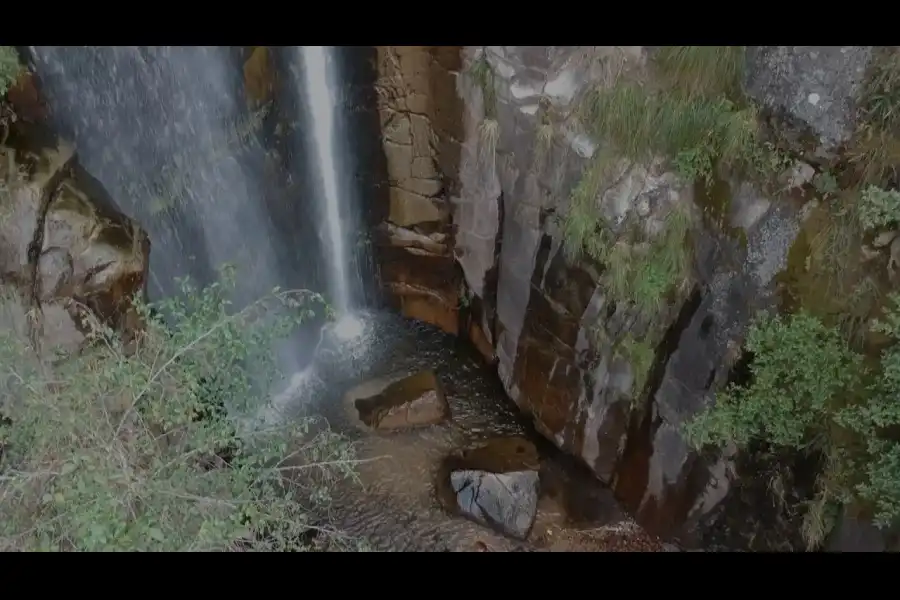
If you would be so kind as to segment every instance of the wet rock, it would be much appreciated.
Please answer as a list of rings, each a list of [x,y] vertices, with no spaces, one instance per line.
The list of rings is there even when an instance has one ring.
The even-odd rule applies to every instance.
[[[264,46],[250,47],[250,54],[243,66],[244,88],[248,103],[252,107],[259,106],[270,99],[274,87],[274,71],[271,64],[268,49]]]
[[[450,417],[449,407],[439,381],[432,371],[424,371],[387,385],[380,393],[370,397],[356,399],[354,403],[361,421],[369,427],[379,430],[396,430],[422,427],[440,423]]]
[[[436,254],[423,247],[399,245],[394,237],[380,247],[382,279],[393,303],[404,316],[438,326],[446,332],[456,334],[458,330],[459,290],[459,275],[450,253]],[[429,249],[436,250],[435,246],[429,245]]]
[[[523,438],[497,438],[481,446],[447,458],[442,469],[448,486],[441,494],[445,507],[517,539],[525,539],[533,526],[537,512],[540,491],[539,460],[535,447]]]
[[[523,540],[527,535],[536,516],[539,483],[537,471],[529,471],[502,473],[491,473],[473,470],[460,470],[451,473],[451,485],[457,496],[457,500],[460,510],[473,519],[496,528],[509,535]]]
[[[448,242],[453,234],[448,196],[455,190],[460,157],[459,139],[462,105],[455,91],[456,75],[460,64],[459,47],[413,46],[378,46],[378,62],[378,107],[389,189],[385,195],[384,224],[391,234],[376,247],[380,263],[392,265],[382,271],[382,281],[389,300],[407,317],[431,323],[454,335],[458,330],[457,305],[459,278],[454,269],[454,258]]]

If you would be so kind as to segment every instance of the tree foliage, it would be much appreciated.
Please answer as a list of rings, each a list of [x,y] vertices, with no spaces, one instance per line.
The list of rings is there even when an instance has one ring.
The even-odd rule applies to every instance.
[[[697,416],[686,426],[686,435],[695,446],[735,444],[743,449],[755,441],[800,450],[818,450],[842,464],[830,468],[841,477],[830,483],[838,488],[827,490],[830,495],[844,501],[855,501],[871,508],[876,524],[884,526],[893,523],[900,515],[900,444],[897,437],[900,425],[900,346],[893,344],[881,353],[879,368],[869,372],[864,368],[862,356],[852,351],[837,331],[805,312],[789,316],[764,317],[751,324],[746,349],[753,353],[751,382],[744,387],[733,386],[717,395],[715,406]],[[900,339],[900,295],[895,295],[884,321],[873,326],[896,342]]]

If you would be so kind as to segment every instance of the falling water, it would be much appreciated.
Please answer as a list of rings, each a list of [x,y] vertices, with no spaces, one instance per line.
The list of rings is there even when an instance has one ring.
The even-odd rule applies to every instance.
[[[278,182],[264,170],[272,156],[259,134],[267,107],[249,111],[242,90],[240,58],[232,48],[195,46],[175,47],[82,47],[34,46],[29,52],[51,107],[56,125],[76,146],[80,163],[98,180],[123,212],[136,219],[148,232],[151,240],[150,293],[156,299],[179,291],[175,278],[187,276],[204,284],[215,278],[215,270],[226,262],[237,267],[238,282],[232,299],[237,306],[255,300],[276,286],[314,287],[313,275],[321,252],[314,238],[296,229],[306,221],[302,215],[274,216],[268,200]],[[309,358],[304,354],[315,341],[295,339],[277,348],[282,367],[289,372],[301,369]],[[287,200],[301,211],[304,194],[295,192]],[[284,228],[284,220],[294,224]]]
[[[329,281],[333,301],[339,314],[345,315],[351,307],[351,302],[347,271],[347,253],[341,215],[341,191],[339,186],[335,144],[334,85],[332,79],[333,68],[329,48],[322,46],[301,46],[304,69],[304,91],[308,102],[313,135],[313,152],[321,178],[326,234],[329,247]]]
[[[94,176],[124,212],[147,228],[152,244],[150,267],[151,293],[157,298],[178,292],[174,278],[187,276],[205,283],[215,277],[215,268],[227,262],[238,267],[238,287],[233,301],[241,306],[277,286],[328,288],[331,302],[343,318],[328,328],[327,338],[363,345],[364,321],[350,312],[361,308],[362,285],[353,238],[359,233],[355,203],[358,192],[353,178],[360,162],[348,153],[344,135],[349,122],[339,89],[344,83],[337,50],[332,47],[301,47],[272,51],[276,63],[289,65],[295,84],[290,92],[250,111],[248,106],[239,49],[223,47],[71,47],[31,46],[30,59],[39,75],[56,123],[63,135],[76,143],[80,163]],[[277,349],[283,369],[295,374],[287,394],[296,398],[313,378],[312,350],[318,346],[313,334],[293,339]],[[286,125],[283,130],[299,132],[280,149],[274,145],[278,135],[265,135],[262,124],[268,114]]]

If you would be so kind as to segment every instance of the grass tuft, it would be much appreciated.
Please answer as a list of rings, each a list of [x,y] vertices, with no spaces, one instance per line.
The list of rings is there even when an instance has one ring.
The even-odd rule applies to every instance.
[[[482,49],[480,54],[471,64],[468,71],[469,76],[475,84],[481,89],[483,96],[484,108],[486,117],[493,118],[496,116],[496,85],[494,72],[487,59],[486,50]]]
[[[710,182],[716,162],[734,170],[764,171],[770,160],[758,142],[759,133],[756,110],[751,107],[740,109],[727,98],[693,98],[684,94],[655,92],[637,82],[625,82],[608,89],[596,89],[589,93],[580,107],[580,118],[594,137],[612,142],[627,158],[645,162],[656,156],[667,156],[673,159],[674,166],[682,177],[690,181],[701,178]]]
[[[634,378],[632,397],[637,399],[642,392],[655,359],[655,353],[653,347],[644,340],[638,341],[629,333],[625,338],[621,340],[616,350],[617,354],[627,360],[631,366]]]
[[[888,187],[890,183],[897,184],[900,177],[897,167],[900,162],[900,95],[900,54],[896,48],[884,47],[874,57],[872,69],[859,96],[859,126],[854,144],[849,150],[850,162],[857,168],[862,183],[884,187]]]
[[[633,303],[644,315],[659,310],[665,296],[673,289],[681,285],[687,280],[690,266],[690,249],[686,237],[690,227],[690,217],[683,207],[674,207],[667,213],[663,231],[649,243],[635,244],[619,241],[613,247],[608,259],[608,268],[610,272],[609,290],[615,301]]]
[[[485,118],[479,125],[479,157],[482,163],[489,166],[492,172],[495,162],[497,145],[499,141],[500,133],[500,127],[497,120],[489,118]]]
[[[744,71],[745,51],[744,46],[663,46],[655,53],[654,62],[662,74],[670,79],[670,84],[685,92],[690,96],[702,95],[709,96],[724,95],[734,97],[739,91]]]

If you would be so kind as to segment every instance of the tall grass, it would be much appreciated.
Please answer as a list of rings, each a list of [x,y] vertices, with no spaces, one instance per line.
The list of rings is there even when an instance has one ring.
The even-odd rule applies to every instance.
[[[663,46],[656,53],[654,57],[655,64],[661,73],[670,79],[670,84],[691,96],[702,95],[709,97],[720,95],[735,97],[739,92],[745,64],[745,46]]]

